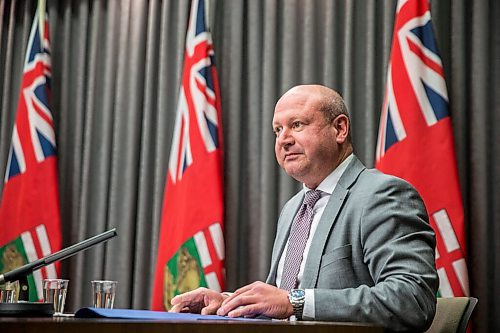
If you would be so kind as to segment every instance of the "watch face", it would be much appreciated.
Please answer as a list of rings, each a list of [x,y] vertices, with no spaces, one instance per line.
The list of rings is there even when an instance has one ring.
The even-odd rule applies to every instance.
[[[299,299],[305,297],[305,291],[301,289],[292,289],[290,292],[290,296],[294,298],[295,299]]]

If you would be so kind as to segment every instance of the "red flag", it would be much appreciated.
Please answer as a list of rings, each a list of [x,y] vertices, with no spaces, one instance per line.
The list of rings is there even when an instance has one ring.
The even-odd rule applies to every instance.
[[[176,295],[202,286],[221,291],[224,287],[223,196],[222,141],[220,96],[217,77],[213,61],[214,53],[210,34],[205,26],[205,4],[203,0],[194,0],[192,4],[187,34],[183,73],[165,191],[152,303],[152,310],[169,309],[171,299]]]
[[[51,70],[48,20],[44,4],[36,12],[29,39],[26,55],[16,120],[13,131],[12,143],[10,148],[0,209],[0,271],[5,272],[61,249],[61,237],[57,172],[56,147],[53,119],[49,104]],[[41,282],[42,278],[57,278],[56,266],[50,265],[34,272],[28,279],[30,286],[30,300],[41,300],[42,296]]]
[[[397,7],[395,25],[384,102],[381,116],[376,155],[376,168],[382,171],[405,179],[414,185],[423,198],[429,214],[431,224],[436,233],[436,264],[440,281],[439,292],[441,296],[463,296],[469,294],[468,277],[465,256],[464,216],[457,171],[452,128],[448,105],[448,98],[443,69],[433,32],[431,17],[427,0],[399,0]]]

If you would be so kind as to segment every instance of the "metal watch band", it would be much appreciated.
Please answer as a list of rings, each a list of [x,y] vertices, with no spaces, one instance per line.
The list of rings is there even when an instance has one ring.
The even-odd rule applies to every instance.
[[[305,299],[305,291],[301,289],[292,289],[289,294],[289,300],[292,306],[296,320],[302,320],[303,315],[303,311]]]
[[[292,305],[294,309],[294,314],[297,320],[302,320],[303,312],[304,303],[303,301],[301,302],[293,304],[292,302]]]

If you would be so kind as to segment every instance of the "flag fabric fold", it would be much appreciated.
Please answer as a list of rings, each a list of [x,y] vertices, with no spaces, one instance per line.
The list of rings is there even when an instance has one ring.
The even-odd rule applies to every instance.
[[[436,265],[440,281],[439,294],[444,297],[469,295],[468,274],[466,264],[464,217],[457,170],[452,127],[448,104],[448,98],[443,68],[433,31],[432,23],[428,0],[400,0],[397,5],[393,38],[384,99],[382,108],[376,152],[376,168],[383,172],[403,178],[412,184],[422,196],[428,211],[431,224],[436,234]]]
[[[50,107],[51,62],[48,17],[44,2],[40,2],[36,12],[28,42],[16,118],[8,157],[0,206],[0,271],[5,272],[48,255],[61,249],[61,229],[60,225],[56,146],[53,118]],[[52,264],[35,272],[27,278],[30,288],[29,300],[33,301],[42,300],[41,279],[57,277],[57,265]]]
[[[171,299],[176,295],[202,286],[219,291],[224,290],[224,243],[223,230],[224,226],[223,173],[222,163],[223,157],[220,96],[217,76],[214,64],[214,52],[210,33],[207,29],[205,21],[205,2],[201,0],[192,1],[185,46],[182,80],[180,91],[164,196],[161,226],[153,288],[152,305],[153,310],[169,309]]]

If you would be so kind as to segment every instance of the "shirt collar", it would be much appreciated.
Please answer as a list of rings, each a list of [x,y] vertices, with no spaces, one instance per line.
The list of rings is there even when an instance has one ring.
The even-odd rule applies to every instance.
[[[336,168],[320,183],[316,189],[329,194],[330,195],[332,194],[339,180],[347,168],[354,155],[352,153]],[[311,190],[303,184],[304,193]]]

